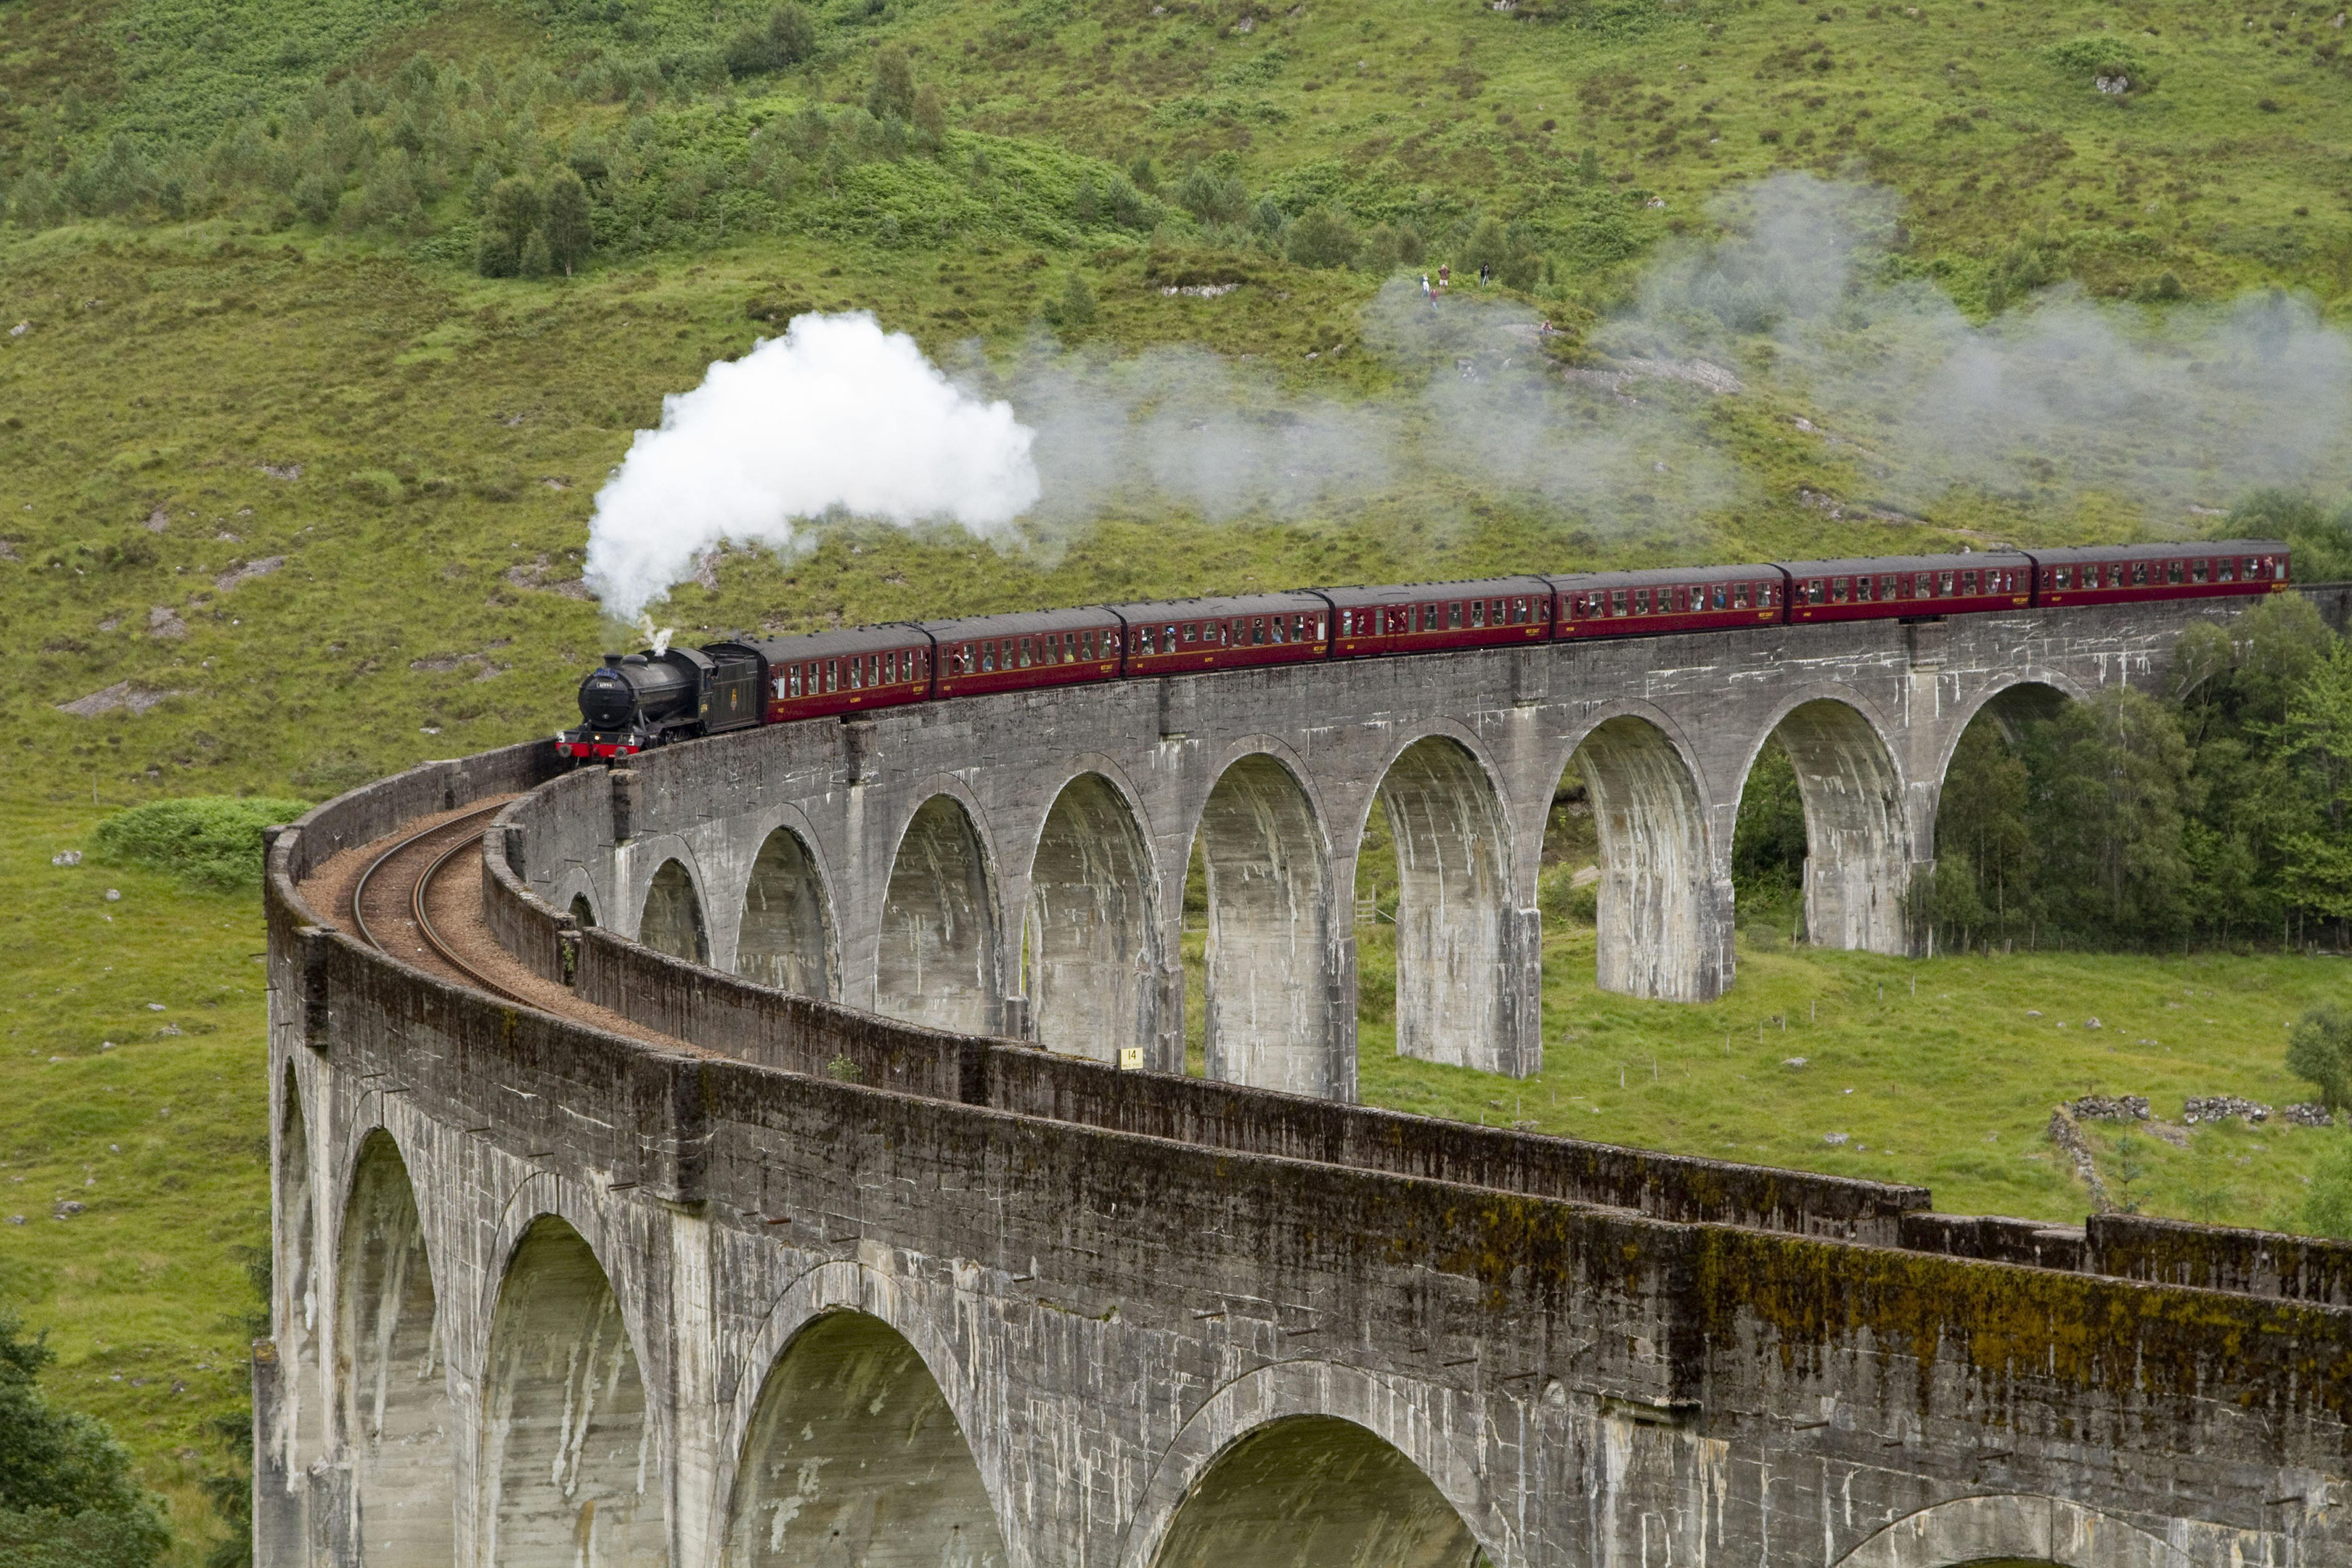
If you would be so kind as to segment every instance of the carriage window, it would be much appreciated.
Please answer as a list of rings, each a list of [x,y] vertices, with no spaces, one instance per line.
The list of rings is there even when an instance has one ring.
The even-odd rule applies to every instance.
[[[1643,615],[1648,613],[1650,605],[1650,591],[1646,588],[1636,588],[1633,593],[1633,614]]]
[[[1483,627],[1486,624],[1486,601],[1482,600],[1469,601],[1469,626],[1474,628]]]
[[[1956,573],[1948,571],[1937,574],[1936,577],[1936,586],[1938,596],[1948,596],[1953,594],[1957,579]]]
[[[1611,592],[1609,598],[1610,607],[1608,613],[1612,616],[1625,616],[1628,612],[1628,591],[1621,588]]]
[[[2178,584],[2183,582],[2185,562],[2179,560],[2174,560],[2167,563],[2166,579],[2169,584]]]
[[[801,695],[801,672],[798,666],[793,666],[784,677],[779,678],[777,695],[781,697],[797,697]]]
[[[2064,565],[2058,565],[2053,569],[2053,587],[2063,589],[2070,585],[2071,569]]]
[[[2189,573],[2191,584],[2201,584],[2208,581],[2210,563],[2204,560],[2196,560],[2189,563]]]
[[[1830,581],[1830,599],[1832,603],[1843,603],[1847,600],[1850,580],[1844,577],[1837,577]]]
[[[1262,616],[1252,619],[1251,625],[1250,638],[1253,645],[1264,645],[1266,639],[1265,621]]]
[[[2147,563],[2133,563],[2132,568],[2131,582],[2136,586],[2147,584],[2148,578]]]
[[[1744,609],[1750,607],[1750,585],[1745,583],[1731,584],[1731,594],[1732,608]]]
[[[982,642],[980,646],[980,668],[982,672],[993,672],[996,668],[996,644],[992,640]]]
[[[2237,564],[2235,558],[2220,558],[2218,564],[2217,581],[2223,583],[2237,581],[2236,568]]]
[[[1959,574],[1960,593],[1964,595],[1972,595],[1976,594],[1978,586],[1978,574],[1973,571],[1966,571]]]
[[[1824,582],[1819,578],[1807,582],[1806,590],[1808,602],[1817,604],[1823,601]]]
[[[829,694],[838,689],[838,660],[829,660],[825,662],[824,677],[824,690]]]

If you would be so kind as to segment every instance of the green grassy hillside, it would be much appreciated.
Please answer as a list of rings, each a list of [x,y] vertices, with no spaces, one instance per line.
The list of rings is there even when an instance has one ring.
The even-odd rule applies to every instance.
[[[0,912],[14,957],[0,1010],[0,1296],[56,1332],[55,1395],[110,1419],[174,1508],[186,1565],[215,1529],[196,1481],[234,1463],[208,1423],[236,1411],[252,1297],[243,1263],[266,1235],[258,924],[249,897],[184,891],[150,872],[50,865],[120,806],[189,793],[323,795],[402,764],[554,729],[583,663],[618,638],[578,584],[592,497],[662,404],[803,310],[866,309],[976,382],[1010,395],[1118,384],[1147,408],[1174,384],[1153,351],[1199,344],[1216,406],[1259,433],[1338,409],[1396,463],[1223,512],[1130,473],[989,543],[950,530],[832,523],[791,559],[730,552],[671,596],[666,622],[775,629],[1213,588],[2198,531],[2260,479],[2342,487],[2340,322],[2352,280],[2351,103],[2335,6],[1660,0],[1367,0],[1343,5],[826,0],[782,47],[764,2],[299,0],[8,0],[0,15],[0,639],[12,650],[14,763],[0,789]],[[2072,1217],[2085,1199],[2042,1134],[2053,1102],[2085,1091],[2288,1099],[2280,1025],[2333,984],[2327,960],[2016,955],[1909,964],[1787,948],[1768,919],[1746,926],[1740,985],[1710,1008],[1670,1008],[1593,993],[1589,929],[1564,921],[1548,940],[1545,1076],[1516,1085],[1384,1057],[1383,934],[1364,927],[1366,1097],[1397,1106],[1932,1184],[1946,1206]],[[2230,1128],[2095,1140],[2107,1180],[2153,1212],[2276,1222],[2293,1212],[2320,1134]],[[594,246],[569,276],[483,278],[477,264],[508,200],[572,171],[586,190]],[[1985,452],[1949,438],[2002,413],[1904,399],[1958,343],[2060,389]],[[1444,311],[1423,314],[1412,279],[1447,262],[1457,282]]]

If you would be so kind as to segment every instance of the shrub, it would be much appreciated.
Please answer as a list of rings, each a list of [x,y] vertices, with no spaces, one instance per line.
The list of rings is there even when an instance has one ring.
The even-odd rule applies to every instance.
[[[1355,230],[1345,218],[1319,205],[1305,212],[1290,224],[1286,240],[1286,254],[1293,263],[1312,268],[1328,268],[1346,266],[1356,255],[1360,243]]]
[[[936,85],[927,83],[919,89],[914,97],[910,119],[913,128],[927,151],[935,153],[944,145],[947,132],[944,95]]]
[[[916,93],[909,57],[901,46],[893,45],[883,48],[877,57],[875,79],[868,91],[866,108],[878,120],[908,121],[912,116]]]
[[[2352,1240],[2352,1130],[2340,1130],[2334,1134],[2333,1145],[2314,1173],[2302,1217],[2303,1227],[2310,1233]]]
[[[2315,1084],[2321,1100],[2331,1111],[2352,1108],[2352,1011],[2330,1002],[2306,1010],[2291,1030],[2284,1063],[2291,1071]]]
[[[169,1545],[170,1535],[156,1504],[131,1479],[130,1457],[100,1423],[83,1414],[50,1410],[36,1380],[39,1370],[55,1356],[41,1338],[23,1339],[16,1316],[0,1311],[0,1559],[16,1568],[149,1568]]]
[[[731,76],[743,77],[777,71],[812,58],[817,49],[814,24],[806,10],[797,4],[786,4],[772,10],[764,20],[748,24],[731,38],[724,52],[725,68]]]
[[[100,823],[93,836],[93,857],[100,864],[139,867],[174,875],[186,886],[231,891],[258,886],[263,864],[260,831],[265,826],[289,821],[310,808],[305,802],[268,798],[194,797],[149,803],[120,813]]]
[[[1203,164],[1195,166],[1180,184],[1173,195],[1178,204],[1204,224],[1237,225],[1251,214],[1249,195],[1239,180]]]
[[[1460,264],[1463,272],[1475,274],[1481,267],[1499,269],[1507,258],[1509,250],[1507,232],[1499,221],[1490,217],[1480,220],[1475,226],[1462,254]]]

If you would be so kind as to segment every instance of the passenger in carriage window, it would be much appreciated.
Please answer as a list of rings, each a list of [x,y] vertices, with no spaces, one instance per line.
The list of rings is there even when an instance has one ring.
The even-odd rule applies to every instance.
[[[2132,574],[2131,580],[2134,586],[2142,586],[2147,583],[2147,564],[2144,562],[2135,562],[2132,566]]]
[[[2237,581],[2235,558],[2219,558],[2217,582],[2229,583]]]
[[[2183,583],[2185,562],[2177,559],[2168,563],[2166,566],[2166,581],[2172,585]]]
[[[1287,642],[1287,627],[1285,617],[1277,616],[1272,618],[1270,629],[1273,643],[1279,646]]]
[[[1830,584],[1830,601],[1833,604],[1841,604],[1846,602],[1851,580],[1842,576],[1832,579]]]
[[[1636,588],[1633,595],[1633,612],[1636,616],[1648,614],[1651,592],[1646,588]]]
[[[1738,609],[1746,609],[1750,607],[1750,585],[1745,582],[1731,584],[1732,607]]]
[[[1729,585],[1722,583],[1717,583],[1712,589],[1712,608],[1718,611],[1727,608]]]
[[[1486,601],[1482,599],[1469,601],[1469,624],[1472,628],[1482,628],[1486,624]]]

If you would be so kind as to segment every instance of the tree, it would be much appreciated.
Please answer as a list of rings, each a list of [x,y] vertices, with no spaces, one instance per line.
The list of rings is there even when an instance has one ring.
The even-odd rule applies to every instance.
[[[542,279],[551,275],[553,265],[545,234],[542,229],[533,229],[526,240],[520,255],[518,271],[521,277],[530,279]]]
[[[542,196],[541,231],[551,264],[569,277],[591,251],[593,238],[588,195],[584,183],[571,167],[560,165],[549,177]]]
[[[740,78],[781,70],[812,58],[816,50],[815,26],[807,11],[795,3],[775,6],[764,19],[748,24],[735,34],[725,49],[725,64],[730,75]]]
[[[490,189],[485,201],[477,252],[478,270],[485,277],[510,277],[519,272],[525,247],[541,223],[541,206],[539,190],[530,181],[518,176],[500,180]]]
[[[1247,191],[1239,179],[1202,163],[1191,170],[1174,191],[1175,201],[1203,224],[1230,225],[1242,223],[1249,216],[1251,205]]]
[[[2352,1010],[2329,1002],[2305,1011],[2291,1030],[2285,1058],[2286,1068],[2315,1086],[2321,1102],[2332,1111],[2352,1108]]]
[[[1311,268],[1327,268],[1348,266],[1359,248],[1358,234],[1344,217],[1321,205],[1308,209],[1291,223],[1286,239],[1286,253],[1293,263]]]
[[[2025,761],[2006,744],[1990,716],[1980,716],[1965,730],[1948,766],[1937,809],[1936,843],[1939,906],[1956,896],[1944,892],[1946,861],[1967,868],[1974,889],[1969,924],[2004,925],[2012,909],[2023,909],[2031,893],[2028,810],[2031,785]]]
[[[1474,227],[1461,258],[1461,267],[1465,273],[1474,273],[1481,267],[1500,268],[1507,258],[1509,249],[1507,231],[1498,220],[1490,217],[1480,220]]]
[[[2129,687],[2113,687],[2088,700],[2070,704],[2054,719],[2032,727],[2029,742],[2040,754],[2029,763],[2036,776],[2033,823],[2043,893],[2053,914],[2079,932],[2142,942],[2176,934],[2186,924],[2188,876],[2182,809],[2188,766],[2188,749],[2176,715],[2164,705]]]
[[[0,1559],[17,1568],[150,1568],[169,1543],[169,1533],[155,1501],[133,1482],[129,1454],[93,1418],[48,1408],[36,1380],[39,1369],[54,1358],[43,1338],[24,1339],[17,1317],[0,1312]]]
[[[2352,1241],[2352,1130],[2338,1130],[2333,1140],[2333,1147],[2325,1154],[2313,1173],[2302,1221],[2307,1232]]]
[[[934,153],[944,146],[947,133],[946,108],[944,95],[935,84],[925,83],[915,93],[910,119],[913,127],[925,148]]]
[[[2299,580],[2309,583],[2342,581],[2352,577],[2352,505],[2340,506],[2330,512],[2305,490],[2274,487],[2252,490],[2231,512],[2215,537],[2286,538],[2295,552],[2294,574]]]
[[[1068,276],[1061,298],[1047,308],[1048,318],[1056,325],[1067,328],[1082,327],[1092,322],[1097,313],[1096,297],[1081,273],[1074,270]]]
[[[909,56],[903,47],[892,45],[882,49],[877,56],[875,79],[869,89],[866,107],[876,119],[907,121],[913,113],[916,90]]]

